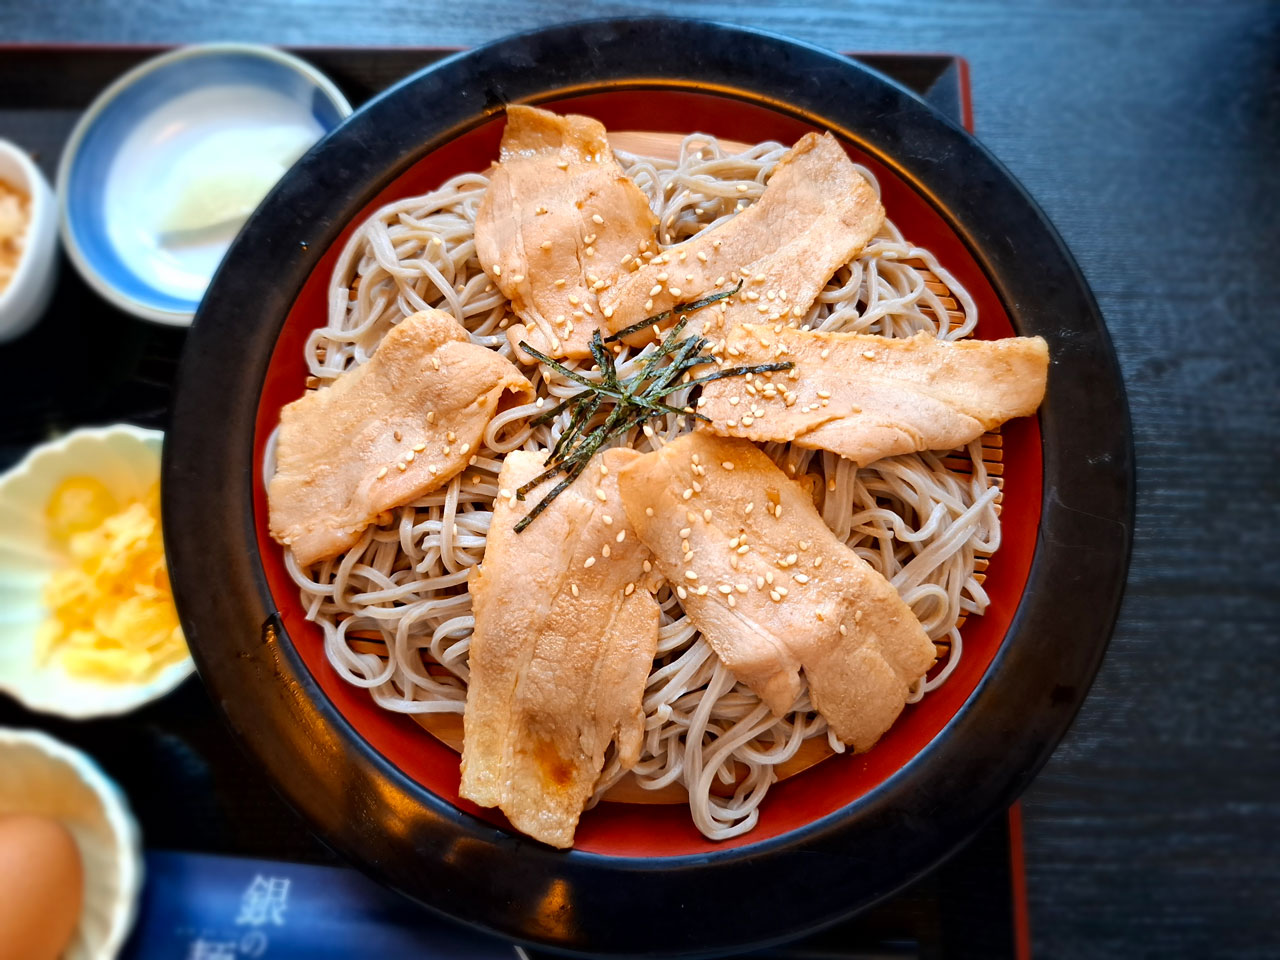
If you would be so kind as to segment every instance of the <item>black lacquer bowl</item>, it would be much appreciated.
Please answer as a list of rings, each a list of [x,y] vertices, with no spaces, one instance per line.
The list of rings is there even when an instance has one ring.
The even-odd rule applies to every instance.
[[[970,136],[890,80],[833,53],[767,34],[700,22],[647,19],[565,25],[506,39],[443,61],[401,83],[361,109],[299,162],[258,210],[231,249],[205,298],[186,347],[164,460],[164,524],[178,607],[201,675],[232,727],[292,803],[332,846],[383,882],[457,919],[515,939],[591,954],[697,954],[756,946],[796,935],[866,907],[928,870],[1016,797],[1062,737],[1098,668],[1120,601],[1130,542],[1133,477],[1128,417],[1116,360],[1096,307],[1072,259],[1043,215],[1009,174]],[[944,686],[911,708],[869,754],[836,757],[773,787],[754,833],[722,845],[701,838],[683,807],[605,803],[584,815],[574,851],[558,852],[512,832],[500,816],[457,799],[458,757],[405,717],[382,711],[328,668],[317,627],[307,621],[267,529],[261,455],[280,408],[304,390],[303,341],[325,319],[325,288],[340,243],[368,212],[391,199],[426,192],[456,173],[483,168],[495,157],[503,106],[516,101],[593,114],[614,130],[702,131],[737,140],[794,140],[810,129],[829,129],[880,178],[886,210],[913,242],[931,249],[974,295],[980,310],[978,337],[1040,334],[1052,355],[1048,394],[1039,416],[1006,425],[1003,452],[1003,544],[986,573],[991,609],[965,623],[962,664]]]

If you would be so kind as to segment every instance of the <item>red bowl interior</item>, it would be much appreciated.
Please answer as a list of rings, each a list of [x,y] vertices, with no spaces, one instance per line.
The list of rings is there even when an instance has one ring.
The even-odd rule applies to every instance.
[[[1036,541],[1042,489],[1041,443],[1037,419],[1024,417],[1004,427],[1003,545],[991,559],[985,587],[992,601],[986,616],[970,617],[963,628],[963,657],[947,683],[904,711],[892,729],[867,754],[835,756],[771,788],[754,831],[733,840],[713,844],[696,831],[685,805],[602,804],[584,814],[576,835],[576,849],[605,855],[647,857],[697,854],[758,842],[801,827],[850,804],[892,776],[938,735],[977,686],[1004,639],[1026,581]],[[261,558],[274,601],[287,632],[321,688],[362,737],[401,771],[441,798],[492,823],[506,825],[502,815],[459,798],[459,757],[408,717],[379,709],[365,692],[342,681],[327,662],[320,628],[306,620],[297,590],[284,567],[281,551],[268,534],[266,495],[259,470],[254,472],[255,521]],[[258,409],[255,437],[255,462],[260,462],[282,406],[302,394],[307,373],[303,349],[308,333],[326,321],[326,288],[336,257],[353,228],[377,208],[393,200],[428,192],[456,174],[486,168],[496,156],[503,120],[494,119],[436,149],[394,180],[352,221],[316,265],[286,319],[269,364]],[[698,131],[747,142],[771,139],[790,144],[815,127],[791,116],[724,96],[670,90],[638,91],[619,90],[562,100],[548,107],[592,115],[612,129]],[[992,339],[1015,335],[997,295],[965,245],[922,194],[880,162],[846,142],[849,156],[873,170],[880,182],[885,209],[912,243],[930,249],[971,293],[980,309],[976,337]]]

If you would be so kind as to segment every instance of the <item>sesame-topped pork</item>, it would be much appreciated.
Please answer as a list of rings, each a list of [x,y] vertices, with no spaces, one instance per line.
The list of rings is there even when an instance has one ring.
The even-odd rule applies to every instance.
[[[533,387],[512,363],[489,348],[471,343],[466,330],[448,314],[432,309],[407,317],[386,333],[369,361],[342,374],[330,385],[311,392],[282,408],[276,455],[276,471],[267,489],[271,536],[289,548],[303,566],[336,555],[353,546],[380,513],[413,501],[448,482],[478,450],[486,427],[500,409],[533,400]]]
[[[580,814],[593,793],[611,742],[623,771],[639,759],[644,725],[642,698],[656,648],[661,611],[651,592],[659,583],[648,552],[628,522],[618,491],[618,470],[642,455],[617,447],[603,453],[521,533],[515,527],[556,480],[545,481],[520,502],[514,492],[543,472],[545,454],[516,450],[506,456],[499,478],[500,488],[481,566],[472,570],[470,588],[476,624],[471,641],[460,794],[482,806],[498,806],[519,830],[556,847],[570,847]]]
[[[840,740],[859,752],[870,748],[900,714],[910,690],[932,664],[936,651],[922,627],[893,586],[827,529],[807,493],[751,442],[698,432],[684,435],[624,467],[619,478],[623,503],[640,539],[652,552],[659,571],[675,586],[684,610],[725,665],[780,717],[792,710],[802,689],[801,669],[807,679],[812,702]]]
[[[742,289],[733,297],[692,316],[690,332],[700,328],[707,337],[744,322],[799,322],[837,268],[855,258],[884,222],[884,211],[871,184],[859,173],[833,135],[809,133],[778,162],[761,197],[722,225],[669,248],[603,291],[600,298],[616,330],[742,282]]]
[[[924,331],[908,338],[810,331],[749,324],[727,331],[723,362],[728,366],[790,360],[795,366],[791,371],[760,374],[749,383],[742,378],[726,378],[706,384],[697,410],[712,421],[708,428],[718,434],[765,442],[793,442],[801,447],[830,450],[862,466],[887,456],[926,450],[948,450],[960,447],[1011,418],[1033,415],[1045,395],[1049,357],[1046,343],[1041,337],[946,341]]]
[[[592,332],[608,323],[598,297],[619,275],[625,263],[656,246],[653,229],[656,223],[645,194],[625,175],[608,145],[605,128],[597,120],[577,115],[561,116],[536,107],[509,106],[499,157],[477,215],[475,230],[476,251],[483,266],[522,321],[507,331],[513,348],[523,339],[542,352],[556,357],[587,358]]]

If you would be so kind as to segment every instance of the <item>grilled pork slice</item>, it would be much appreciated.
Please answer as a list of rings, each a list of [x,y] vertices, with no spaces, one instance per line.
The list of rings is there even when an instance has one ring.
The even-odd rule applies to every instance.
[[[889,582],[842,543],[826,528],[808,495],[751,442],[694,432],[638,459],[621,470],[619,482],[627,514],[664,577],[676,586],[685,611],[726,666],[779,716],[792,710],[802,690],[801,669],[807,679],[812,702],[841,741],[860,751],[870,748],[900,714],[912,685],[924,675],[934,660],[934,649],[919,622]]]
[[[354,545],[381,512],[409,503],[444,484],[464,468],[480,446],[484,430],[500,408],[533,400],[533,387],[513,364],[489,348],[470,343],[466,330],[448,314],[430,309],[405,318],[387,333],[368,362],[344,373],[330,384],[283,407],[276,453],[276,472],[267,489],[271,536],[289,548],[303,566],[338,554]]]
[[[469,654],[470,677],[464,723],[461,795],[483,806],[499,806],[516,828],[557,848],[571,846],[578,819],[595,788],[611,742],[623,770],[632,768],[640,754],[644,722],[642,696],[656,649],[660,610],[650,591],[659,584],[647,551],[628,522],[617,488],[618,470],[641,455],[632,450],[608,449],[581,476],[520,534],[513,528],[555,481],[546,481],[521,500],[499,494],[481,568],[474,570],[470,587],[476,621]],[[507,455],[498,481],[508,495],[543,471],[542,455],[517,450]]]
[[[478,259],[523,322],[509,327],[508,336],[514,348],[522,338],[544,353],[559,357],[587,358],[592,333],[606,321],[597,294],[619,276],[623,262],[653,248],[655,219],[643,193],[623,172],[608,145],[605,128],[596,120],[576,115],[561,116],[542,109],[514,105],[509,107],[497,165],[478,211],[475,230]]]
[[[834,136],[808,133],[777,164],[760,199],[718,227],[663,252],[600,294],[615,331],[743,281],[739,294],[691,316],[691,331],[700,328],[709,337],[744,322],[777,321],[798,323],[837,268],[855,258],[884,222],[884,211],[871,184],[858,172]]]
[[[739,376],[711,382],[703,390],[698,411],[713,420],[709,428],[718,434],[764,442],[793,442],[802,447],[830,450],[862,466],[884,457],[924,450],[949,450],[964,445],[1011,418],[1033,415],[1045,395],[1049,357],[1046,343],[1041,337],[946,341],[924,332],[909,338],[888,338],[874,335],[816,332],[762,325],[744,325],[727,333],[724,363],[729,365],[792,361],[795,369],[756,376],[749,383]]]

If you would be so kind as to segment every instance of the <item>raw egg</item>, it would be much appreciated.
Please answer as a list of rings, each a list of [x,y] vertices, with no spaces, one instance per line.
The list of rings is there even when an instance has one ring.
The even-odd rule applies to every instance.
[[[58,960],[74,935],[80,915],[83,896],[83,868],[78,848],[69,831],[57,820],[31,815],[0,816],[0,960]]]

